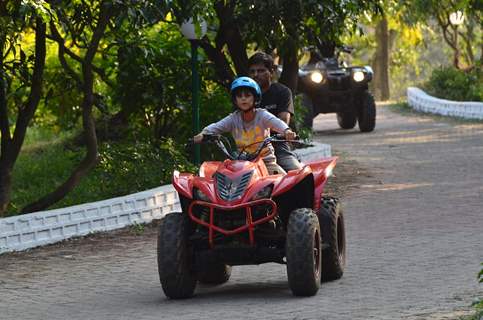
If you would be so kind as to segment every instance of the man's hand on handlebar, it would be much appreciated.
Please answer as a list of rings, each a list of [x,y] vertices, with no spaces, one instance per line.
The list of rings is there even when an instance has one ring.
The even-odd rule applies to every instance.
[[[196,144],[198,144],[202,142],[203,141],[203,137],[204,137],[203,133],[199,133],[199,134],[194,136],[193,138],[193,142]]]
[[[296,139],[297,136],[295,132],[294,133],[291,129],[287,129],[287,131],[286,129],[284,133],[285,135],[285,139],[288,140],[292,140]]]
[[[213,134],[203,133],[203,132],[196,135],[192,138],[194,144],[205,143],[215,143],[218,141],[220,141],[220,138],[224,138],[223,137],[217,134]]]

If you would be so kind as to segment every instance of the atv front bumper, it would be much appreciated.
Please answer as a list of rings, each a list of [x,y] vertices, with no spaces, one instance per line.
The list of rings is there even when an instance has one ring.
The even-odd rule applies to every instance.
[[[197,200],[193,201],[188,208],[188,212],[190,219],[196,223],[205,227],[208,229],[208,240],[210,248],[214,248],[214,233],[217,232],[226,236],[230,236],[244,232],[248,232],[249,243],[252,247],[255,243],[255,239],[254,234],[255,226],[265,223],[275,217],[277,213],[277,205],[272,199],[261,199],[237,205],[231,206],[226,206]],[[244,222],[231,229],[219,225],[220,217],[226,220],[230,220],[230,215],[235,213],[239,214],[240,212],[244,213]],[[209,212],[207,216],[198,216],[195,212],[195,207],[208,208]],[[270,208],[266,214],[257,214],[257,208],[260,208],[264,206]]]

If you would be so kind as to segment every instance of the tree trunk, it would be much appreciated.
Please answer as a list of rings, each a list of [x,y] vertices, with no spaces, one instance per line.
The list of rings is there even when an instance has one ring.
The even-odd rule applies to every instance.
[[[7,110],[6,90],[7,88],[6,80],[4,76],[3,64],[4,50],[6,39],[4,35],[0,35],[0,133],[1,140],[0,163],[0,218],[6,210],[10,201],[11,179],[11,168],[8,167],[6,159],[7,155],[8,145],[10,142],[10,131]]]
[[[66,181],[53,192],[30,204],[22,209],[23,213],[33,212],[45,209],[64,198],[74,188],[96,163],[98,158],[97,139],[92,111],[94,101],[93,82],[94,84],[93,65],[93,60],[98,48],[100,40],[104,34],[112,13],[112,9],[110,5],[105,4],[101,8],[99,15],[99,20],[92,36],[92,39],[82,63],[83,89],[82,116],[87,152],[84,158]]]
[[[472,44],[474,42],[475,36],[475,18],[471,16],[468,17],[468,22],[466,25],[466,33],[460,33],[460,37],[462,38],[464,42],[465,52],[464,56],[467,63],[466,69],[471,69],[475,64],[475,56],[473,51]]]
[[[204,37],[199,43],[200,47],[202,47],[208,57],[215,65],[215,71],[219,80],[220,84],[224,86],[225,88],[229,88],[234,78],[234,74],[226,57],[222,51],[211,45],[207,37]]]
[[[443,38],[453,51],[453,65],[456,69],[460,69],[459,62],[459,56],[460,54],[458,44],[458,35],[457,26],[450,24],[445,13],[442,15],[436,15],[437,21],[443,32]]]
[[[297,50],[292,40],[288,39],[284,46],[285,50],[282,54],[283,62],[283,69],[279,81],[291,89],[292,93],[295,94],[297,88],[298,80],[298,68],[299,68],[297,56]]]
[[[43,76],[46,53],[46,24],[39,18],[37,18],[35,28],[35,55],[32,78],[29,97],[25,105],[19,108],[15,129],[12,139],[10,135],[10,127],[8,120],[6,93],[6,81],[3,76],[3,46],[5,38],[0,41],[2,48],[0,50],[0,116],[1,138],[0,171],[0,216],[4,215],[10,202],[10,198],[12,178],[12,171],[23,144],[28,126],[34,115],[41,97]]]
[[[3,75],[3,50],[5,41],[5,37],[0,40],[0,121],[1,135],[0,170],[0,217],[4,215],[10,202],[11,184],[11,174],[12,168],[8,165],[11,161],[8,153],[9,145],[11,141],[7,110],[6,89],[6,80]]]
[[[11,192],[11,183],[12,185],[11,175],[12,169],[5,164],[4,161],[0,160],[0,217],[4,216],[10,202]]]
[[[389,79],[389,41],[388,22],[386,17],[383,17],[378,23],[376,27],[376,51],[373,65],[374,67],[374,89],[375,96],[377,100],[387,100],[390,98]]]
[[[234,12],[236,1],[219,1],[215,4],[215,8],[220,24],[219,31],[224,43],[226,43],[231,58],[235,67],[236,72],[240,75],[248,75],[248,57],[246,51],[246,46],[240,33],[238,26],[235,21]]]

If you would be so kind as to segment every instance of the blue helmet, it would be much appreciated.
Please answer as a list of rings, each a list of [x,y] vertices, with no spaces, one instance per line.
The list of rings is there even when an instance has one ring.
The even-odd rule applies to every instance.
[[[235,101],[235,91],[240,88],[247,88],[251,90],[254,96],[255,100],[255,106],[259,105],[261,101],[261,95],[262,95],[260,87],[257,82],[250,78],[250,77],[243,76],[237,78],[233,81],[231,85],[231,89],[230,89],[233,101]]]

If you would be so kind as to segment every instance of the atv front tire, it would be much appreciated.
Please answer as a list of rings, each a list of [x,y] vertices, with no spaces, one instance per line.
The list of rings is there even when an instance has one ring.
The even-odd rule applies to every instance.
[[[324,248],[322,252],[322,281],[327,281],[339,279],[343,276],[346,260],[346,247],[345,232],[344,217],[338,199],[331,197],[322,197],[321,206],[319,213],[319,217],[322,233],[322,241]]]
[[[360,107],[358,117],[359,128],[361,132],[370,132],[374,130],[376,123],[376,107],[374,98],[370,92],[364,91],[361,96]]]
[[[355,127],[357,120],[356,115],[352,113],[347,112],[343,113],[339,112],[341,113],[337,113],[337,119],[339,126],[343,129],[351,129]]]
[[[204,266],[198,275],[198,279],[201,283],[208,284],[217,285],[225,283],[230,279],[232,267],[221,262],[217,262],[212,264]]]
[[[193,271],[192,260],[192,251],[188,243],[188,220],[187,216],[179,212],[166,215],[161,221],[159,229],[157,251],[158,269],[161,285],[166,296],[172,299],[182,299],[191,297],[193,295],[197,281],[195,272]]]
[[[311,209],[305,208],[293,210],[290,215],[287,229],[286,250],[287,272],[289,285],[294,295],[299,296],[312,296],[316,294],[320,286],[321,278],[321,258],[322,252],[321,248],[320,228],[318,218]]]

